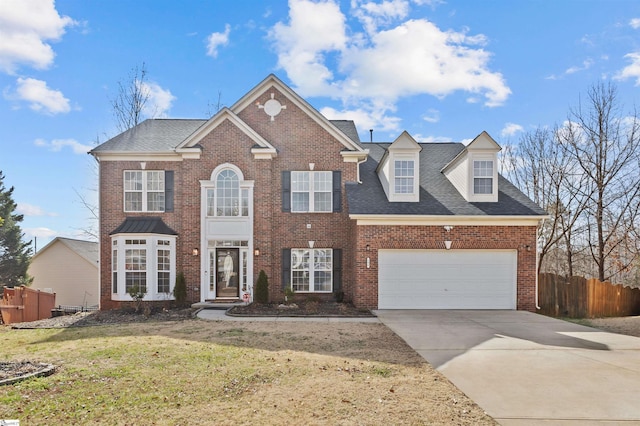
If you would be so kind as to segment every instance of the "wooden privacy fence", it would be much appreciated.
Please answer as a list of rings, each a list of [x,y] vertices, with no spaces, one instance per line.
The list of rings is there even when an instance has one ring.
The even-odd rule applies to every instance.
[[[610,317],[640,315],[640,289],[615,285],[608,282],[601,282],[596,279],[588,279],[581,277],[574,277],[568,278],[552,274],[542,273],[539,277],[539,286],[538,286],[540,313],[551,316],[558,317],[585,318]]]
[[[49,293],[22,286],[13,288],[4,287],[2,300],[0,302],[0,308],[3,323],[8,324],[14,323],[35,321],[40,319],[51,318],[52,310],[55,306],[55,293]]]

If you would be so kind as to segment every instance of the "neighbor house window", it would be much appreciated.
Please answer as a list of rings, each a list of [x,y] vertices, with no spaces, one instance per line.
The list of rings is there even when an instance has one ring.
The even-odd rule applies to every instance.
[[[145,293],[144,300],[163,300],[171,298],[175,280],[175,266],[176,262],[175,243],[175,237],[163,235],[151,236],[147,235],[141,238],[136,238],[129,234],[123,234],[112,237],[113,244],[112,251],[112,300],[131,300],[129,294],[132,290],[137,289]]]
[[[137,212],[141,211],[150,212],[165,212],[165,171],[149,171],[139,170],[137,171],[124,171],[124,203],[126,212]]]
[[[415,177],[414,170],[414,160],[396,160],[394,167],[394,177],[395,175],[394,189],[396,194],[412,194],[414,191],[414,181]]]
[[[493,161],[487,160],[473,161],[473,188],[474,194],[493,194]]]
[[[332,249],[291,249],[291,285],[293,290],[297,292],[332,292],[332,284],[333,262]]]
[[[291,212],[332,212],[332,193],[333,187],[332,172],[328,171],[291,171]]]
[[[215,188],[207,189],[207,216],[228,217],[249,216],[249,190],[246,188],[240,188],[240,182],[237,173],[230,169],[226,169],[217,174],[215,181]]]

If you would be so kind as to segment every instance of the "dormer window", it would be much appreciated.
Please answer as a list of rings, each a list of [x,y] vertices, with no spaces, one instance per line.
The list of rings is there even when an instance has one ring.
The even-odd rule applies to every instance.
[[[391,202],[419,202],[419,184],[420,156],[421,146],[405,131],[390,145],[387,151],[381,160],[376,170],[383,187],[388,200]]]
[[[487,160],[473,161],[473,190],[474,194],[493,194],[493,161]]]
[[[497,162],[497,154],[501,148],[486,132],[483,132],[455,156],[450,162],[445,165],[441,171],[458,191],[466,201],[474,203],[498,202],[498,175],[496,166]]]
[[[400,194],[412,194],[414,191],[414,183],[415,179],[414,170],[414,160],[395,160],[395,193]]]

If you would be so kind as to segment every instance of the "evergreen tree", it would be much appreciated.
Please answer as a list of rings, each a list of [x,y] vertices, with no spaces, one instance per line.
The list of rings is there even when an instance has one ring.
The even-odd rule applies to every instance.
[[[4,185],[4,174],[0,170],[0,281],[0,286],[4,286],[11,287],[23,285],[28,285],[31,281],[27,274],[27,270],[29,265],[32,251],[31,246],[31,241],[26,243],[22,241],[23,235],[19,224],[23,219],[23,215],[15,213],[17,206],[12,197],[14,189],[13,186],[7,190]]]

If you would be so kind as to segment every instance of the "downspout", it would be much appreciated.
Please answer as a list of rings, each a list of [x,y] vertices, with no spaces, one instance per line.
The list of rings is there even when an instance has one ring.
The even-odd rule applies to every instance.
[[[362,184],[362,182],[360,178],[360,164],[361,164],[367,161],[368,157],[367,155],[364,160],[358,161],[356,162],[357,166],[357,176],[356,180],[358,184]]]
[[[536,255],[535,278],[535,306],[537,310],[541,310],[541,306],[540,308],[539,304],[539,260],[538,245],[536,240],[536,246],[535,244],[536,249],[535,253]],[[542,227],[544,223],[544,218],[542,218],[540,223],[540,227]]]

